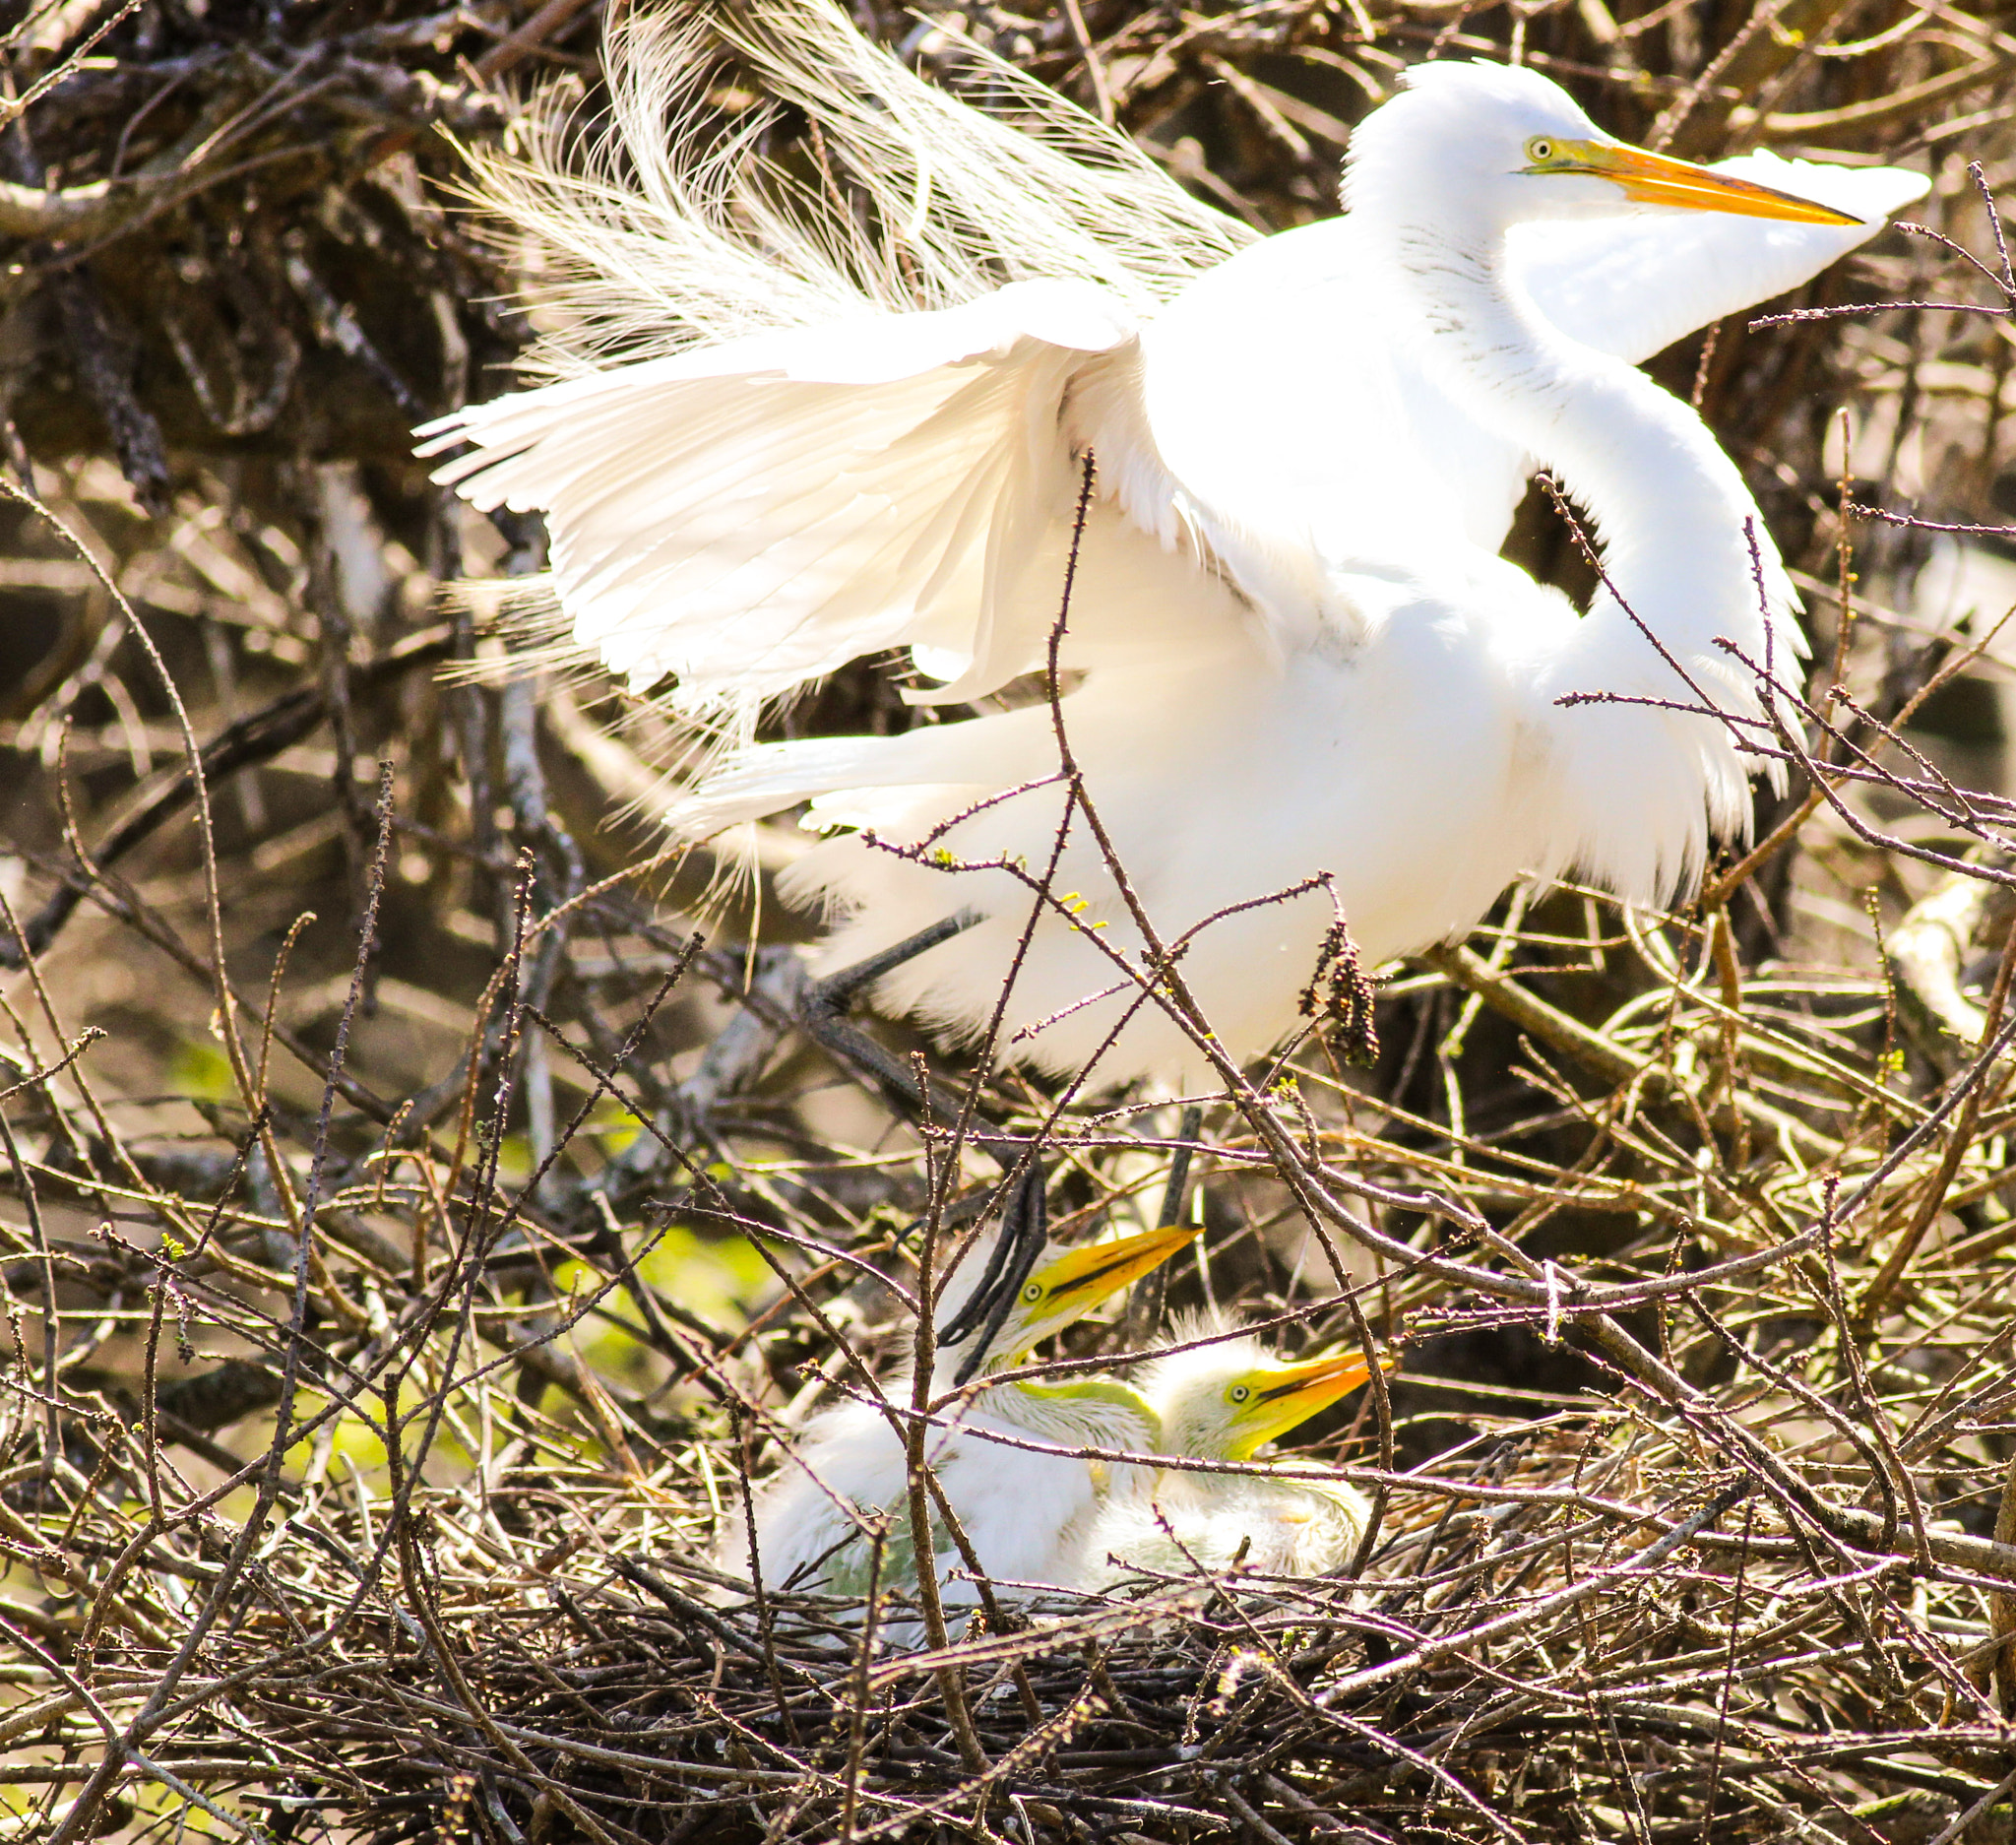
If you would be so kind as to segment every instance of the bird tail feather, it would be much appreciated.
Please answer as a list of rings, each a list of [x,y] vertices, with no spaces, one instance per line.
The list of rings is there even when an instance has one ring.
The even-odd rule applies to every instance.
[[[831,0],[714,1],[689,10],[634,9],[608,29],[609,114],[594,127],[579,119],[578,94],[562,86],[535,105],[504,152],[476,157],[479,198],[513,226],[524,272],[535,276],[544,331],[527,363],[554,379],[766,330],[813,325],[873,311],[955,305],[1011,280],[1069,277],[1094,282],[1143,312],[1251,239],[1245,227],[1190,195],[1124,137],[944,25],[918,29],[944,80],[984,102],[976,108],[869,42]],[[778,153],[789,109],[801,113],[806,130]]]

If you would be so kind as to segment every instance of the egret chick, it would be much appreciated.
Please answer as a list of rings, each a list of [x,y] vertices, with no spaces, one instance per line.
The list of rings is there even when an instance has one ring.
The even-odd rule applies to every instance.
[[[1006,1444],[990,1434],[1056,1447],[1153,1451],[1160,1428],[1142,1393],[1110,1377],[1076,1377],[1053,1385],[1029,1378],[983,1389],[928,1433],[924,1454],[987,1576],[1009,1597],[1023,1585],[1062,1584],[1067,1536],[1088,1524],[1099,1485],[1092,1461]],[[916,1571],[907,1508],[909,1479],[904,1442],[884,1404],[907,1410],[912,1397],[909,1368],[878,1388],[878,1401],[850,1400],[816,1417],[778,1474],[757,1493],[753,1510],[762,1582],[847,1596],[866,1593],[873,1557],[864,1521],[879,1513],[889,1521],[879,1580],[885,1587],[915,1587]],[[1196,1234],[1188,1228],[1169,1228],[1064,1250],[1049,1244],[1018,1290],[1013,1307],[979,1359],[978,1377],[1016,1367],[1036,1346],[1168,1258]],[[971,1583],[942,1583],[945,1574],[965,1567],[951,1535],[934,1519],[933,1543],[946,1606],[969,1608],[978,1599]],[[739,1523],[724,1549],[723,1565],[732,1573],[751,1574],[746,1535]],[[956,1318],[976,1284],[959,1276],[940,1301],[941,1325]],[[914,1623],[896,1623],[887,1632],[898,1644],[915,1641]]]
[[[1215,1572],[1238,1566],[1259,1575],[1311,1575],[1329,1572],[1348,1562],[1367,1525],[1369,1502],[1344,1482],[1130,1467],[1117,1477],[1087,1526],[1074,1576],[1079,1587],[1099,1589],[1136,1568],[1188,1574],[1196,1566]],[[1250,1463],[1271,1443],[1367,1379],[1369,1369],[1360,1354],[1289,1364],[1275,1357],[1253,1336],[1175,1351],[1142,1369],[1139,1387],[1162,1423],[1163,1452],[1175,1458]],[[1178,1328],[1179,1340],[1206,1338],[1219,1328],[1209,1323]]]

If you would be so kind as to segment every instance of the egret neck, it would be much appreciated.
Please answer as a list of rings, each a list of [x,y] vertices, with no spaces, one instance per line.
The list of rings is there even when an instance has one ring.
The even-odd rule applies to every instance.
[[[1691,410],[1631,364],[1567,338],[1538,307],[1514,278],[1504,234],[1482,236],[1459,223],[1416,228],[1395,256],[1434,336],[1422,342],[1424,361],[1490,432],[1524,447],[1587,512],[1615,593],[1676,658],[1715,657],[1715,637],[1726,634],[1757,659],[1765,634],[1745,523],[1752,526],[1774,606],[1788,607],[1792,592],[1739,473]],[[1606,595],[1591,611],[1603,620],[1629,621]],[[1665,696],[1685,696],[1667,668]]]
[[[1405,191],[1388,192],[1391,166],[1376,160],[1354,172],[1354,206],[1392,284],[1387,293],[1411,319],[1419,363],[1481,428],[1533,456],[1587,512],[1607,584],[1580,620],[1546,599],[1498,592],[1498,650],[1528,692],[1522,721],[1549,779],[1539,808],[1548,816],[1545,875],[1573,866],[1638,903],[1660,902],[1698,875],[1711,836],[1744,837],[1751,821],[1747,758],[1724,719],[1634,705],[1561,705],[1570,693],[1713,706],[1740,723],[1765,716],[1752,674],[1714,643],[1727,636],[1751,660],[1793,670],[1804,644],[1790,616],[1796,601],[1742,477],[1693,412],[1630,364],[1563,335],[1517,282],[1502,222],[1508,190],[1487,188],[1428,211]],[[1487,583],[1498,562],[1480,553],[1466,566]]]

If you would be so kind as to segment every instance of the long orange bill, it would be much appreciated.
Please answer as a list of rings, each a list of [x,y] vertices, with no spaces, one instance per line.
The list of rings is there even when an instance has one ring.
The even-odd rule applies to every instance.
[[[1264,1430],[1264,1439],[1274,1439],[1315,1415],[1368,1378],[1370,1370],[1361,1354],[1314,1361],[1282,1368],[1272,1374],[1267,1385],[1256,1393],[1253,1422]],[[1395,1361],[1382,1357],[1381,1369],[1392,1369]]]
[[[1860,224],[1863,221],[1851,214],[1748,181],[1636,148],[1594,143],[1561,148],[1562,159],[1535,170],[1588,173],[1614,182],[1632,202],[1790,222],[1836,225]]]

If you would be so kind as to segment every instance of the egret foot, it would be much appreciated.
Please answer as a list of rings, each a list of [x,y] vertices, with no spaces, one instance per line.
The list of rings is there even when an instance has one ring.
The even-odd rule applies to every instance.
[[[976,912],[961,911],[809,986],[798,1001],[798,1017],[807,1034],[832,1053],[871,1077],[894,1105],[910,1114],[921,1110],[956,1115],[958,1103],[929,1084],[921,1095],[916,1077],[891,1051],[853,1024],[849,1014],[862,992],[899,966],[958,935],[982,920]]]
[[[1034,1159],[1019,1179],[1011,1179],[1000,1228],[978,1285],[957,1314],[938,1331],[939,1348],[962,1344],[978,1329],[980,1334],[954,1378],[958,1387],[968,1383],[991,1349],[1047,1241],[1046,1176],[1040,1162]]]
[[[975,925],[982,919],[973,911],[955,914],[809,986],[799,1000],[798,1016],[808,1034],[832,1053],[872,1077],[888,1099],[907,1114],[924,1111],[950,1116],[959,1113],[959,1101],[927,1081],[922,1095],[915,1074],[849,1018],[851,1005],[865,990],[896,968]],[[977,1288],[939,1333],[939,1346],[956,1346],[981,1330],[955,1379],[960,1386],[970,1381],[997,1337],[1047,1239],[1046,1177],[1040,1161],[1033,1162],[1018,1179],[1011,1175],[1020,1147],[989,1142],[989,1152],[1012,1170],[1000,1227]]]

